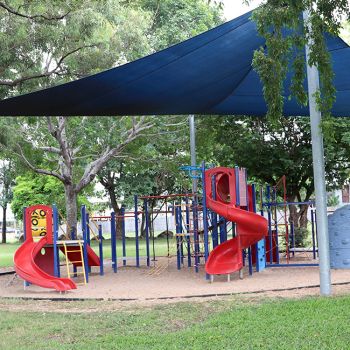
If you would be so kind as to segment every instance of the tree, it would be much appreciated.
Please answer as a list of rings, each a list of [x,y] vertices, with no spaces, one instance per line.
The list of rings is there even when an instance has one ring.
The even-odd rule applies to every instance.
[[[121,206],[133,207],[133,199],[135,194],[146,195],[159,195],[167,193],[172,193],[186,187],[186,180],[179,169],[180,165],[186,164],[190,161],[187,150],[188,140],[188,133],[187,118],[181,117],[163,118],[158,117],[157,124],[152,130],[151,138],[142,137],[125,149],[126,157],[111,160],[100,172],[98,178],[100,182],[109,196],[111,205],[115,213],[120,214]],[[149,202],[151,210],[156,204],[156,200]],[[117,223],[117,233],[122,232],[120,231],[121,221]],[[141,225],[144,228],[144,216]]]
[[[151,23],[149,14],[139,9],[122,6],[121,1],[105,0],[98,1],[88,0],[81,1],[69,0],[62,0],[47,2],[36,0],[0,1],[0,53],[0,99],[16,94],[30,91],[91,74],[98,70],[110,68],[126,61],[140,57],[150,51],[147,35],[148,30]]]
[[[126,146],[139,137],[142,132],[148,129],[153,125],[144,117],[136,118],[78,118],[59,117],[55,118],[47,117],[46,119],[38,118],[18,118],[10,120],[3,118],[3,129],[2,146],[10,149],[33,171],[39,174],[51,176],[59,180],[63,185],[65,193],[65,203],[67,215],[67,223],[70,228],[77,229],[77,195],[92,182],[98,173],[107,163],[111,158],[120,156]]]
[[[7,226],[7,209],[9,204],[12,200],[13,196],[13,192],[12,189],[15,183],[14,179],[15,177],[15,173],[14,162],[11,160],[4,159],[0,168],[0,184],[1,188],[0,195],[0,205],[2,208],[3,213],[2,230],[2,243],[6,243],[7,235],[6,236]]]
[[[145,10],[151,13],[153,18],[151,30],[152,36],[152,45],[156,51],[160,50],[188,39],[200,33],[208,30],[223,22],[222,15],[222,4],[205,0],[180,0],[176,1],[170,0],[129,0],[128,3],[135,6],[140,6]]]
[[[4,97],[80,77],[99,71],[142,56],[151,51],[147,34],[152,20],[146,11],[123,5],[121,1],[106,0],[98,1],[57,1],[44,4],[40,1],[17,0],[12,2],[0,2],[0,11],[2,18],[0,25],[0,46],[3,53],[0,58],[0,97]],[[103,118],[96,122],[90,118],[48,118],[46,120],[35,118],[2,119],[1,145],[4,149],[9,148],[34,172],[55,177],[63,184],[66,197],[67,220],[70,227],[75,228],[77,217],[77,196],[95,177],[98,171],[113,157],[120,155],[125,147],[151,126],[146,118]]]
[[[54,177],[50,176],[42,176],[38,174],[28,171],[22,175],[16,177],[16,184],[13,188],[13,199],[11,203],[11,208],[17,220],[21,220],[24,207],[40,204],[45,204],[47,205],[56,204],[60,213],[64,217],[66,214],[64,187],[60,181]],[[93,192],[89,188],[78,195],[78,206],[84,204],[88,206],[87,194]]]
[[[312,0],[297,1],[293,0],[267,0],[254,13],[253,17],[257,24],[258,31],[266,40],[266,45],[255,52],[253,61],[253,65],[260,77],[264,87],[264,96],[268,106],[268,119],[275,123],[282,117],[283,107],[285,97],[284,84],[288,71],[291,67],[288,62],[292,61],[293,76],[289,86],[291,95],[302,105],[307,105],[308,97],[304,87],[306,77],[305,70],[305,43],[311,43],[309,64],[317,66],[320,73],[320,90],[316,93],[318,107],[323,113],[326,125],[335,99],[335,89],[333,83],[334,72],[332,68],[330,55],[325,42],[324,33],[328,33],[332,35],[339,35],[342,25],[342,16],[349,18],[350,13],[348,0],[322,0],[318,1]],[[301,21],[302,12],[309,11],[309,21]],[[245,1],[249,4],[250,0]]]
[[[108,163],[101,173],[99,179],[109,196],[112,208],[117,214],[121,211],[119,203],[123,197],[123,203],[135,193],[159,195],[167,191],[172,192],[179,180],[178,173],[178,167],[187,159],[184,163],[189,163],[188,150],[189,146],[187,122],[186,117],[167,117],[168,122],[158,117],[158,127],[152,130],[153,136],[152,140],[142,138],[126,150],[129,158],[118,159]],[[222,23],[220,4],[211,4],[205,0],[183,0],[177,1],[167,0],[163,1],[153,0],[124,0],[127,4],[136,8],[140,7],[152,15],[152,25],[150,29],[151,44],[154,51],[160,50],[187,39]]]
[[[238,165],[247,168],[249,176],[254,178],[263,183],[273,184],[285,174],[287,177],[287,201],[292,202],[310,201],[314,191],[310,127],[308,118],[298,118],[292,117],[281,120],[281,129],[276,129],[265,119],[258,119],[248,117],[234,120],[230,117],[212,118],[206,117],[201,120],[198,137],[200,152],[209,161],[215,161],[224,166]],[[339,119],[335,120],[335,139],[329,140],[325,143],[326,159],[326,168],[328,188],[339,188],[349,176],[350,158],[349,127],[350,121]],[[299,206],[299,211],[296,206],[290,205],[291,218],[296,228],[305,228],[307,221],[307,206],[303,205]]]

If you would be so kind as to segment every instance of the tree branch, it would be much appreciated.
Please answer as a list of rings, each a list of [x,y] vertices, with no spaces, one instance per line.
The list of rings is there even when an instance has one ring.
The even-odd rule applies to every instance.
[[[126,132],[126,137],[125,141],[121,143],[117,146],[111,149],[105,150],[101,156],[97,159],[91,163],[89,165],[85,170],[84,174],[79,182],[76,187],[76,192],[78,193],[85,187],[95,178],[97,174],[110,159],[115,156],[123,150],[127,145],[138,137],[139,137],[141,132],[152,127],[154,124],[148,123],[142,124],[144,117],[142,117],[140,121],[136,125],[133,119],[133,125],[130,130]]]
[[[51,76],[53,74],[57,73],[57,72],[61,67],[65,59],[71,55],[83,49],[88,48],[94,47],[97,45],[86,45],[77,48],[63,55],[58,61],[55,68],[48,70],[48,66],[43,72],[31,75],[23,76],[13,80],[0,80],[0,85],[5,86],[13,87],[19,84],[29,80],[37,79]]]
[[[40,174],[49,175],[55,177],[61,181],[64,182],[64,178],[59,174],[53,171],[37,168],[32,164],[29,161],[25,156],[22,149],[20,145],[19,144],[17,145],[20,151],[20,154],[17,153],[17,155],[21,155],[20,156],[25,162],[29,168],[35,172]]]
[[[47,146],[48,147],[43,146],[41,147],[35,147],[35,149],[45,151],[50,153],[61,154],[61,153],[60,149],[56,148],[57,147]]]
[[[35,15],[27,15],[16,10],[12,8],[6,4],[4,2],[0,1],[0,7],[4,9],[10,13],[14,15],[32,20],[41,19],[50,21],[53,20],[62,20],[71,12],[69,11],[63,15],[57,16],[49,17],[45,15],[41,14]]]

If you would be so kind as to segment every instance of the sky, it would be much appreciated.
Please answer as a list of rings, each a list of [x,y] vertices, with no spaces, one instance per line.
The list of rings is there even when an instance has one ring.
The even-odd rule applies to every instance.
[[[225,17],[226,17],[228,21],[239,16],[259,6],[260,3],[262,3],[262,0],[252,0],[250,5],[248,6],[243,4],[243,0],[223,0]]]

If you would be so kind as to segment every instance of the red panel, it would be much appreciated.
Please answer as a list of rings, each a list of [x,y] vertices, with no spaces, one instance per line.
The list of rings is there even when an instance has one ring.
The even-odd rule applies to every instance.
[[[91,247],[87,245],[88,261],[88,265],[91,266],[100,266],[100,260],[99,258]],[[67,246],[68,255],[68,259],[72,262],[73,261],[81,261],[81,254],[78,250],[78,246]],[[81,262],[73,264],[76,266],[82,266]],[[64,254],[64,249],[65,248],[61,247],[61,250]]]
[[[46,232],[45,236],[47,236],[47,240],[49,244],[52,244],[53,239],[52,228],[52,208],[48,206],[42,205],[34,205],[36,206],[31,206],[26,208],[25,211],[25,216],[26,240],[28,241],[32,241],[33,239],[33,233],[32,214],[34,214],[40,217],[46,217]]]

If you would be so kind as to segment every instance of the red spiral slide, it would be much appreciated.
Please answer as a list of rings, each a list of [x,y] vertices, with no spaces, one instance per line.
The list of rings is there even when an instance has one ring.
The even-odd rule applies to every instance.
[[[247,248],[256,243],[266,236],[268,232],[268,224],[265,218],[251,211],[241,209],[236,204],[237,193],[236,192],[236,175],[234,169],[220,167],[207,170],[205,173],[206,196],[207,206],[212,210],[229,221],[235,222],[237,226],[237,236],[215,247],[210,254],[206,263],[206,272],[211,275],[220,274],[228,274],[240,270],[243,266],[242,250]],[[215,182],[215,189],[211,188]],[[211,181],[214,176],[216,181]],[[248,209],[252,210],[251,204]]]
[[[53,249],[52,208],[44,205],[36,205],[25,209],[25,217],[26,240],[16,251],[14,257],[14,267],[17,274],[26,281],[44,288],[54,289],[61,292],[78,288],[70,278],[59,278],[54,276],[54,253]],[[81,259],[81,253],[73,246],[68,246],[67,258],[77,267],[82,266]],[[87,245],[88,266],[100,266],[99,258],[95,253],[91,247]],[[42,237],[39,241],[35,242],[33,237]],[[61,251],[65,253],[64,248],[60,246]]]
[[[16,252],[14,258],[14,266],[17,274],[26,281],[44,288],[54,289],[58,291],[65,291],[77,288],[75,283],[70,278],[59,278],[53,276],[53,271],[48,271],[53,269],[53,255],[52,248],[50,249],[45,248],[45,254],[43,255],[40,253],[47,243],[47,239],[45,235],[39,242],[35,242],[32,240],[26,240]],[[47,273],[44,269],[48,269]]]

